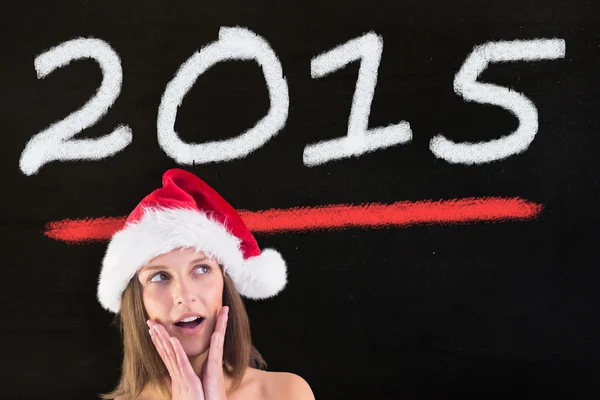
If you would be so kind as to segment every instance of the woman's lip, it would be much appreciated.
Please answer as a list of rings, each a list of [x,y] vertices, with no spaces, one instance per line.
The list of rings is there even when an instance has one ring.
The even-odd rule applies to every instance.
[[[196,326],[196,327],[192,328],[188,328],[182,327],[175,325],[173,325],[175,329],[183,335],[186,336],[193,336],[199,333],[202,329],[203,328],[205,319],[202,319],[201,323]]]
[[[176,320],[176,323],[181,321],[190,317],[195,317],[204,318],[203,316],[197,313],[186,313],[182,315]]]

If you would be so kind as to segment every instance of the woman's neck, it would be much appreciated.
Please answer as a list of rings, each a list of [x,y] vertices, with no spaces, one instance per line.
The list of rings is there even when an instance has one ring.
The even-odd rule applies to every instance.
[[[202,369],[207,359],[208,355],[208,349],[207,351],[203,353],[196,356],[190,357],[189,358],[190,363],[192,367],[196,374],[196,375],[201,376]]]
[[[208,350],[203,353],[193,357],[189,357],[190,365],[191,363],[193,369],[197,376],[199,376],[202,380],[202,369],[203,369],[208,357]],[[229,388],[231,383],[232,379],[226,368],[223,368],[224,382],[226,388]]]

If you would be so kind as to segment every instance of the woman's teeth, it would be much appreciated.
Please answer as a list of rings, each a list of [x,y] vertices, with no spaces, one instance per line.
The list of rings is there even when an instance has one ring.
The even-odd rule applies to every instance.
[[[203,320],[203,318],[201,317],[195,316],[197,317],[191,317],[183,319],[175,324],[177,326],[185,328],[193,328],[199,325]]]

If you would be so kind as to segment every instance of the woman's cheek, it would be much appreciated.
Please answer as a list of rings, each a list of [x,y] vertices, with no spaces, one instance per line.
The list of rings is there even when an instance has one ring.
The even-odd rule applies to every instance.
[[[212,286],[205,292],[205,300],[208,305],[217,313],[218,313],[218,309],[221,305],[222,301],[222,291],[218,287]]]
[[[149,290],[144,296],[144,303],[148,314],[150,318],[155,319],[162,320],[164,317],[166,301],[166,294],[159,291],[153,290]]]

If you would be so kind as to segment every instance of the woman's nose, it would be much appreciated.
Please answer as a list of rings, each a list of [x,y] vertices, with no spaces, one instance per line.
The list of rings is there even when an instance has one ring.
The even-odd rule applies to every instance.
[[[173,296],[175,304],[187,304],[195,302],[196,296],[194,292],[188,283],[180,280],[173,285]]]

